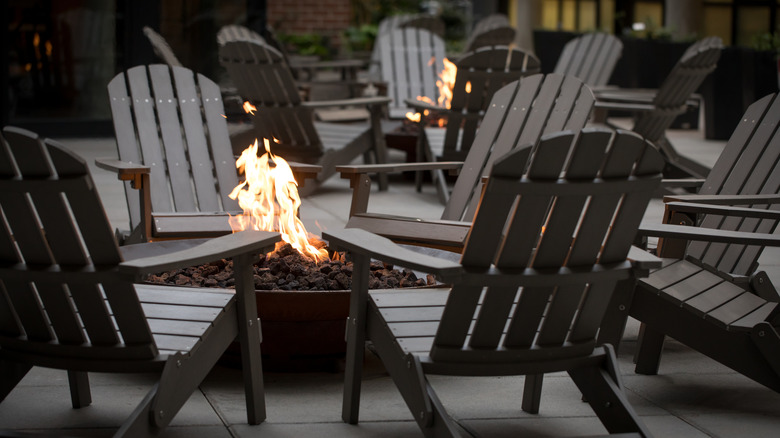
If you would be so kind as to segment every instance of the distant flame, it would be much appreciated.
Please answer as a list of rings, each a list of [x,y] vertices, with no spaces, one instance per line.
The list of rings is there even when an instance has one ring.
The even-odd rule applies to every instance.
[[[248,101],[245,101],[243,105],[244,112],[254,115],[257,110],[257,108]]]
[[[246,180],[234,188],[229,197],[237,200],[244,213],[240,215],[230,216],[229,222],[234,232],[247,229],[277,231],[281,232],[283,241],[288,243],[302,254],[318,262],[329,259],[327,249],[310,244],[309,238],[316,239],[308,233],[298,217],[298,210],[301,204],[296,182],[289,164],[283,158],[273,155],[270,151],[270,143],[268,139],[264,139],[265,154],[259,157],[257,139],[253,145],[244,150],[236,162],[236,167],[245,174]]]
[[[436,85],[438,86],[440,94],[438,100],[438,105],[449,109],[450,107],[452,96],[452,90],[454,86],[457,73],[457,68],[455,64],[451,62],[446,58],[443,59],[444,69],[439,74],[440,79],[436,81]]]
[[[454,86],[457,74],[457,66],[446,58],[443,58],[444,69],[438,74],[439,78],[436,82],[439,92],[439,96],[437,100],[437,105],[450,110]],[[413,122],[419,122],[422,116],[418,113],[408,112],[405,117]],[[434,104],[433,100],[426,96],[417,96],[418,100]],[[471,93],[471,83],[470,81],[465,84],[465,93]],[[441,118],[437,122],[440,127],[446,126],[446,120]],[[428,63],[429,66],[435,64],[435,57],[432,57]]]

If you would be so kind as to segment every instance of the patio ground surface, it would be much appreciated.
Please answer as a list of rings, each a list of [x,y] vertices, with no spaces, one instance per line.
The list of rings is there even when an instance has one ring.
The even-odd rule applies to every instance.
[[[259,426],[247,426],[240,370],[219,364],[165,430],[164,437],[408,437],[421,435],[403,401],[378,359],[368,354],[365,366],[360,425],[347,425],[340,418],[343,373],[337,369],[303,372],[265,372],[267,420]],[[631,364],[639,325],[631,319],[620,348],[619,361],[629,399],[655,437],[780,437],[780,395],[676,342],[667,342],[659,376],[636,375]],[[452,414],[484,437],[595,435],[606,433],[587,404],[582,402],[577,389],[565,374],[546,377],[540,414],[534,416],[520,411],[523,377],[477,378],[432,377],[431,381]],[[110,436],[144,396],[154,380],[146,375],[92,375],[93,405],[77,410],[71,408],[65,371],[34,368],[0,406],[0,436]],[[116,156],[114,139],[63,139],[64,143],[93,164],[93,174],[113,225],[127,228],[127,211],[121,185],[111,173],[94,168],[94,158]],[[346,181],[333,177],[313,196],[304,199],[301,215],[309,231],[319,235],[321,229],[335,229],[345,226],[351,194]],[[396,179],[387,192],[373,194],[370,210],[437,219],[442,210],[430,185],[421,194],[415,193],[412,183]],[[670,138],[680,152],[712,166],[725,142],[703,140],[700,131],[671,131]],[[780,252],[770,248],[761,259],[762,265],[780,286]],[[656,199],[646,213],[647,221],[659,221],[663,206]]]

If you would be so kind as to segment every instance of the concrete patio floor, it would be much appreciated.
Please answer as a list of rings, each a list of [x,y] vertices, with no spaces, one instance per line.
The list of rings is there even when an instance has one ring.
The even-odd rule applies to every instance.
[[[267,420],[259,426],[247,426],[240,370],[219,364],[178,414],[162,437],[402,437],[421,435],[407,408],[378,359],[368,354],[365,366],[360,425],[342,424],[340,412],[343,373],[337,371],[285,372],[265,372]],[[657,437],[776,437],[780,435],[780,395],[676,342],[667,342],[659,376],[635,375],[632,363],[639,323],[631,320],[620,347],[619,361],[629,399],[650,430]],[[546,377],[540,414],[534,416],[520,411],[523,377],[477,378],[434,377],[431,381],[452,414],[483,437],[599,435],[606,432],[566,374]],[[154,379],[146,375],[91,375],[93,405],[77,410],[71,409],[66,372],[35,367],[0,406],[0,436],[111,436],[148,390]],[[308,230],[318,235],[321,229],[337,229],[345,225],[350,199],[349,183],[334,177],[312,196],[303,200],[301,215]],[[408,181],[394,181],[387,192],[373,194],[370,210],[437,219],[442,210],[430,185],[419,195]],[[120,183],[109,173],[93,167],[93,174],[112,224],[127,229],[126,204]],[[681,152],[707,165],[713,164],[725,142],[704,141],[699,131],[672,131],[669,137]],[[95,157],[116,157],[114,139],[64,139],[65,143],[93,165]],[[770,248],[761,259],[762,268],[768,270],[776,284],[780,285],[780,252]],[[654,201],[646,214],[646,221],[659,221],[662,209],[660,201]]]

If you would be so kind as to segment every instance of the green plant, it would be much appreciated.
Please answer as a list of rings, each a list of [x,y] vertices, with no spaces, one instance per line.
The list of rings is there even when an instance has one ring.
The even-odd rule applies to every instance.
[[[755,35],[754,35],[751,41],[751,47],[759,51],[775,51],[780,57],[780,32],[775,32],[773,33],[767,32]]]
[[[369,51],[373,46],[373,44],[378,32],[378,27],[374,24],[364,24],[359,26],[349,26],[343,33],[343,40],[349,51]]]
[[[309,55],[318,56],[322,58],[329,58],[331,54],[327,37],[314,33],[306,33],[302,34],[279,34],[278,37],[281,43],[288,47],[289,52],[301,55]]]

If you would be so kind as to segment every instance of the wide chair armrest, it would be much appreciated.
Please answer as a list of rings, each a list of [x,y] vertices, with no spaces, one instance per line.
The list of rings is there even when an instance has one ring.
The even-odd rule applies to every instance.
[[[458,278],[463,271],[461,265],[456,262],[419,253],[400,246],[388,239],[361,229],[351,228],[332,231],[323,232],[323,238],[328,241],[329,247],[347,251],[353,256],[362,256],[380,260],[411,269],[432,274],[444,282],[452,282]]]
[[[701,204],[726,205],[746,205],[757,204],[768,205],[780,203],[780,195],[774,194],[769,194],[763,195],[759,194],[751,195],[700,195],[693,194],[689,195],[670,195],[664,196],[663,200],[665,203],[676,202],[689,202]]]
[[[371,179],[369,175],[376,174],[381,176],[390,173],[398,173],[406,171],[439,170],[448,170],[453,174],[462,168],[463,162],[422,162],[420,163],[402,163],[380,164],[350,165],[336,166],[335,170],[340,173],[342,178],[350,180],[350,186],[353,190],[350,211],[350,217],[367,211],[371,187]]]
[[[138,276],[170,270],[178,268],[198,265],[224,258],[265,253],[273,250],[276,243],[281,240],[281,235],[277,232],[247,230],[217,238],[207,240],[181,241],[174,252],[170,252],[171,246],[166,250],[165,244],[158,244],[159,249],[155,250],[155,244],[142,244],[133,251],[137,256],[143,251],[145,246],[149,249],[151,256],[134,258],[119,265],[119,272]],[[192,245],[187,247],[188,241]]]
[[[420,113],[427,111],[430,113],[441,113],[445,114],[449,112],[449,109],[421,100],[408,98],[404,99],[404,103],[409,107]]]
[[[315,101],[308,101],[300,103],[302,106],[314,109],[349,106],[364,106],[369,107],[381,105],[385,105],[393,100],[389,97],[385,96],[373,96],[369,97],[361,97],[346,99]]]
[[[748,245],[780,246],[780,235],[765,233],[755,233],[740,231],[733,231],[671,224],[641,223],[637,233],[642,236],[702,241],[725,243],[734,243]]]
[[[136,182],[140,177],[140,175],[149,174],[151,167],[136,163],[131,163],[111,158],[96,158],[95,163],[97,167],[106,170],[116,173],[119,179],[125,181],[131,181]]]
[[[676,178],[672,179],[662,179],[660,186],[662,188],[698,188],[704,185],[705,179],[697,178]]]
[[[739,217],[780,220],[780,211],[756,208],[744,207],[736,207],[728,205],[684,202],[669,202],[665,204],[667,209],[673,211],[680,213],[703,214],[708,214]]]

